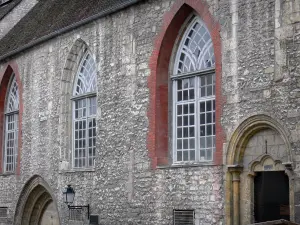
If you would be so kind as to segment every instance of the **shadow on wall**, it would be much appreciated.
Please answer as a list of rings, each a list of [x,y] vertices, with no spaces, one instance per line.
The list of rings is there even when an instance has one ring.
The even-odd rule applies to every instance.
[[[45,211],[42,216],[40,225],[59,225],[59,222],[58,215],[53,202],[51,202],[47,207]]]

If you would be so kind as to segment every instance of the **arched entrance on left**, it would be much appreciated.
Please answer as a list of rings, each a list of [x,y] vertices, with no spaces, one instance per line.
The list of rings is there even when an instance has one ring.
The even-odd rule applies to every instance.
[[[52,194],[52,190],[42,177],[35,175],[26,183],[21,193],[16,207],[16,211],[14,221],[14,225],[49,225],[47,224],[55,225],[59,225],[60,223],[57,207],[56,201]]]

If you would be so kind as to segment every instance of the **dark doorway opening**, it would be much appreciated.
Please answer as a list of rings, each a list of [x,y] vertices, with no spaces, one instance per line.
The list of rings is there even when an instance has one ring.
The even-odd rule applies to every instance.
[[[281,219],[290,220],[289,203],[289,180],[286,174],[282,171],[277,171],[275,172],[257,172],[254,181],[254,214],[255,222],[262,222],[276,220]]]

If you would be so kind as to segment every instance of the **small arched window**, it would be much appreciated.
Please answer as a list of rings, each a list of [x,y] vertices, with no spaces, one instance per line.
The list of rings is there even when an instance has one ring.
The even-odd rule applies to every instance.
[[[213,151],[215,151],[215,60],[212,40],[209,32],[206,26],[198,16],[194,15],[190,19],[189,24],[184,34],[177,51],[172,78],[173,92],[173,145],[173,158],[174,163],[191,162],[204,162],[213,160]]]
[[[12,74],[10,82],[9,81],[9,86],[6,97],[5,110],[5,125],[4,130],[5,128],[4,157],[4,172],[9,173],[15,171],[17,163],[18,149],[18,135],[19,105],[19,94],[17,82],[14,74]]]
[[[96,142],[96,75],[97,75],[95,62],[88,50],[84,55],[80,63],[79,67],[74,84],[73,93],[73,155],[73,167],[78,168],[93,167],[95,162]]]

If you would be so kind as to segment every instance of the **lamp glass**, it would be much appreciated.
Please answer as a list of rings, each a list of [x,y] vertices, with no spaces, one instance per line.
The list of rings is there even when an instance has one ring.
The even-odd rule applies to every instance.
[[[69,205],[73,203],[75,195],[75,191],[74,190],[71,186],[72,185],[68,185],[68,186],[64,192],[63,195],[64,193],[64,197],[65,203]]]

